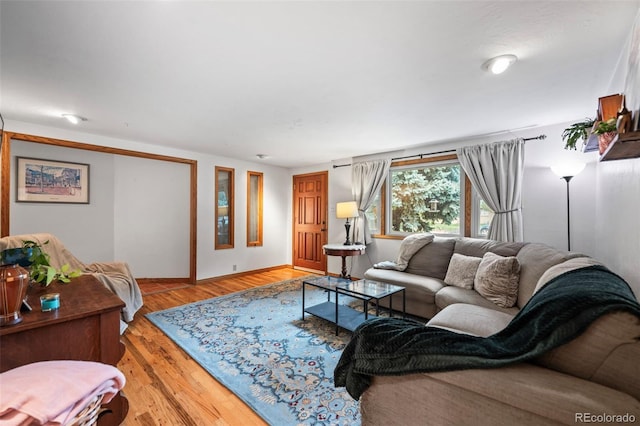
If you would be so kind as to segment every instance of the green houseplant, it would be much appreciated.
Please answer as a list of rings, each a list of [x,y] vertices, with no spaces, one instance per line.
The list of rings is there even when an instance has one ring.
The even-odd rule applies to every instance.
[[[598,137],[599,154],[603,154],[616,136],[617,134],[617,118],[612,118],[605,121],[600,121],[595,124],[593,131]]]
[[[575,123],[570,126],[563,131],[562,136],[563,141],[565,141],[565,149],[570,149],[577,150],[577,141],[582,140],[584,145],[587,140],[596,120],[585,118],[585,120],[580,122]]]
[[[81,275],[81,270],[71,270],[70,265],[65,263],[59,270],[50,265],[50,256],[42,251],[41,245],[34,241],[26,240],[23,241],[22,252],[27,255],[29,264],[28,268],[31,280],[39,283],[44,286],[48,286],[53,280],[58,280],[64,283],[70,282],[71,278],[77,277]],[[48,244],[48,241],[42,244]]]
[[[617,121],[614,117],[610,119],[605,121],[598,121],[593,130],[593,134],[594,133],[599,135],[611,132],[617,132]]]

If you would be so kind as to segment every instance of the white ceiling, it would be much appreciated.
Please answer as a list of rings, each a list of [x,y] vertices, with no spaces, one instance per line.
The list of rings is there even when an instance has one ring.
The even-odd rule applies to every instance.
[[[640,0],[618,1],[298,1],[282,2],[260,1],[0,1],[0,112],[6,120],[23,121],[187,150],[255,161],[255,154],[267,154],[267,163],[288,167],[316,164],[338,159],[512,129],[558,123],[595,115],[598,97],[605,96],[640,6]],[[506,53],[515,54],[521,59],[502,76],[492,76],[480,68],[487,58]],[[89,119],[75,127],[59,118],[62,113],[76,113]]]

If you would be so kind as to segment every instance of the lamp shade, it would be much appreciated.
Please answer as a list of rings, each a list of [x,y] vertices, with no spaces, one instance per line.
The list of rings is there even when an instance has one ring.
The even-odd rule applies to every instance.
[[[336,218],[342,219],[358,217],[358,209],[356,201],[350,201],[348,202],[341,202],[337,203],[336,208]]]
[[[585,163],[579,162],[563,162],[563,163],[551,166],[552,171],[559,177],[571,177],[575,176],[581,172],[585,167]]]

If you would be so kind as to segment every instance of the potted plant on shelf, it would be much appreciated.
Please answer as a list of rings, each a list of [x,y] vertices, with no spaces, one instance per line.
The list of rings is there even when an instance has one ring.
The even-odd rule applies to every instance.
[[[612,118],[605,121],[598,121],[594,126],[592,132],[598,136],[598,140],[599,152],[602,155],[606,150],[609,145],[617,135],[617,122],[616,118]]]
[[[587,117],[584,121],[572,124],[572,125],[564,130],[562,134],[562,138],[565,143],[565,149],[570,149],[577,150],[577,141],[582,140],[583,145],[585,144],[594,125],[595,120],[588,118]]]

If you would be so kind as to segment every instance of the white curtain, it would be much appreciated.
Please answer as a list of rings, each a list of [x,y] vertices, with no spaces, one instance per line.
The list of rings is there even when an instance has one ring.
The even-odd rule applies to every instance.
[[[471,181],[473,186],[485,202],[495,213],[490,225],[488,238],[501,241],[523,241],[523,227],[521,207],[523,170],[524,170],[524,139],[515,140],[458,148],[457,153],[461,165]]]
[[[368,244],[372,241],[371,235],[365,213],[372,203],[380,190],[388,174],[391,162],[390,160],[378,160],[356,163],[352,164],[352,195],[358,206],[359,216],[354,220],[353,227],[353,241],[361,243]]]

